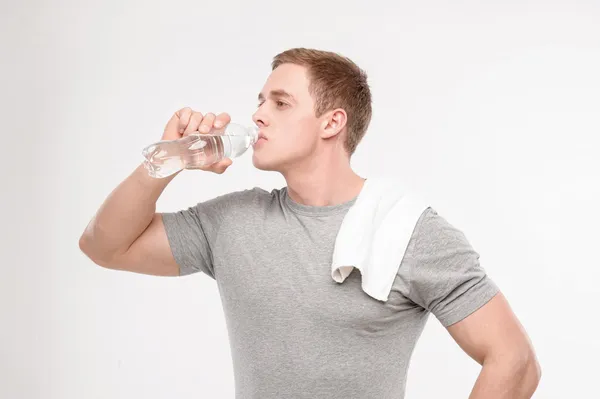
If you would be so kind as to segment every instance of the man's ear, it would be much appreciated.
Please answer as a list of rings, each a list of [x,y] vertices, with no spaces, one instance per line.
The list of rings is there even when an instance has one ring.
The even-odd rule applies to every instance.
[[[339,108],[334,110],[327,112],[323,121],[322,126],[321,138],[326,139],[333,137],[340,133],[347,123],[347,114],[343,109]]]

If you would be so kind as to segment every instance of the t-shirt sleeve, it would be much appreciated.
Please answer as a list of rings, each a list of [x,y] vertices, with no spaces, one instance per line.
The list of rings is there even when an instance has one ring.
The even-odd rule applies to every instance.
[[[467,317],[485,304],[500,291],[497,286],[488,276],[479,262],[479,255],[473,248],[463,233],[448,222],[431,207],[424,211],[416,225],[399,269],[398,275],[405,284],[405,294],[411,301],[433,313],[442,324],[447,327]]]
[[[202,272],[216,280],[214,267],[213,248],[220,227],[230,208],[235,203],[231,199],[238,193],[229,193],[197,204],[184,210],[172,212],[161,213],[166,233],[173,256],[179,267],[180,277],[198,272]]]

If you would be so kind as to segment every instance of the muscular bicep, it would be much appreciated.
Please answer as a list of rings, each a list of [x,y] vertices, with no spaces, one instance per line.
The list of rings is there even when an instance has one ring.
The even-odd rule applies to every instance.
[[[157,213],[153,217],[152,221],[146,229],[123,254],[118,255],[111,266],[111,268],[144,274],[162,276],[179,276],[179,267],[172,253],[161,214]]]
[[[489,356],[500,358],[512,358],[521,354],[529,354],[531,346],[525,331],[516,317],[503,294],[499,292],[487,303],[467,317],[460,321],[447,327],[447,330],[463,351],[480,364]]]

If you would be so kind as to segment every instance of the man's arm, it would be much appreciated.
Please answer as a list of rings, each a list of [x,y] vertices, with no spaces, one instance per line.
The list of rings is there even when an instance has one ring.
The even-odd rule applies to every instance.
[[[483,367],[469,398],[474,399],[514,399],[531,398],[539,383],[541,376],[541,370],[532,345],[524,329],[514,314],[502,293],[498,293],[487,303],[469,316],[447,328],[452,337],[466,353]]]
[[[487,275],[479,260],[479,255],[470,244],[465,234],[429,207],[418,222],[398,272],[399,280],[405,285],[400,285],[400,290],[405,289],[405,295],[422,308],[430,311],[446,328],[461,348],[483,367],[482,371],[469,399],[513,399],[530,398],[537,387],[540,377],[540,370],[531,344],[525,332],[498,287]]]
[[[143,165],[139,165],[130,176],[123,181],[108,197],[87,226],[79,240],[79,246],[83,253],[96,263],[107,268],[161,276],[177,276],[180,272],[179,267],[172,253],[165,228],[162,215],[155,212],[157,200],[168,185],[178,173],[161,179],[150,177]],[[205,128],[208,132],[212,127],[224,126],[231,121],[229,114],[223,113],[216,117],[211,113],[203,115],[188,108],[184,108],[173,115],[166,127],[161,140],[175,140]],[[233,163],[227,158],[215,163],[199,169],[221,174]]]
[[[81,236],[79,242],[80,250],[95,263],[106,268],[163,276],[175,276],[179,274],[178,266],[172,255],[162,221],[161,215],[155,213],[156,201],[175,175],[162,179],[155,179],[149,176],[143,165],[139,165],[106,199]]]

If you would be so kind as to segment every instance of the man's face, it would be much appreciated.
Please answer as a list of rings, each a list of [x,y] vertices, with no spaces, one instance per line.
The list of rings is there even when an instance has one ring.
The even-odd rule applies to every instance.
[[[306,74],[306,68],[293,64],[282,64],[271,73],[259,95],[258,101],[259,107],[253,116],[253,120],[267,140],[260,140],[254,145],[253,164],[257,169],[283,172],[302,167],[316,151],[319,141],[320,120],[315,117],[314,108],[314,101],[309,92],[309,79]]]

